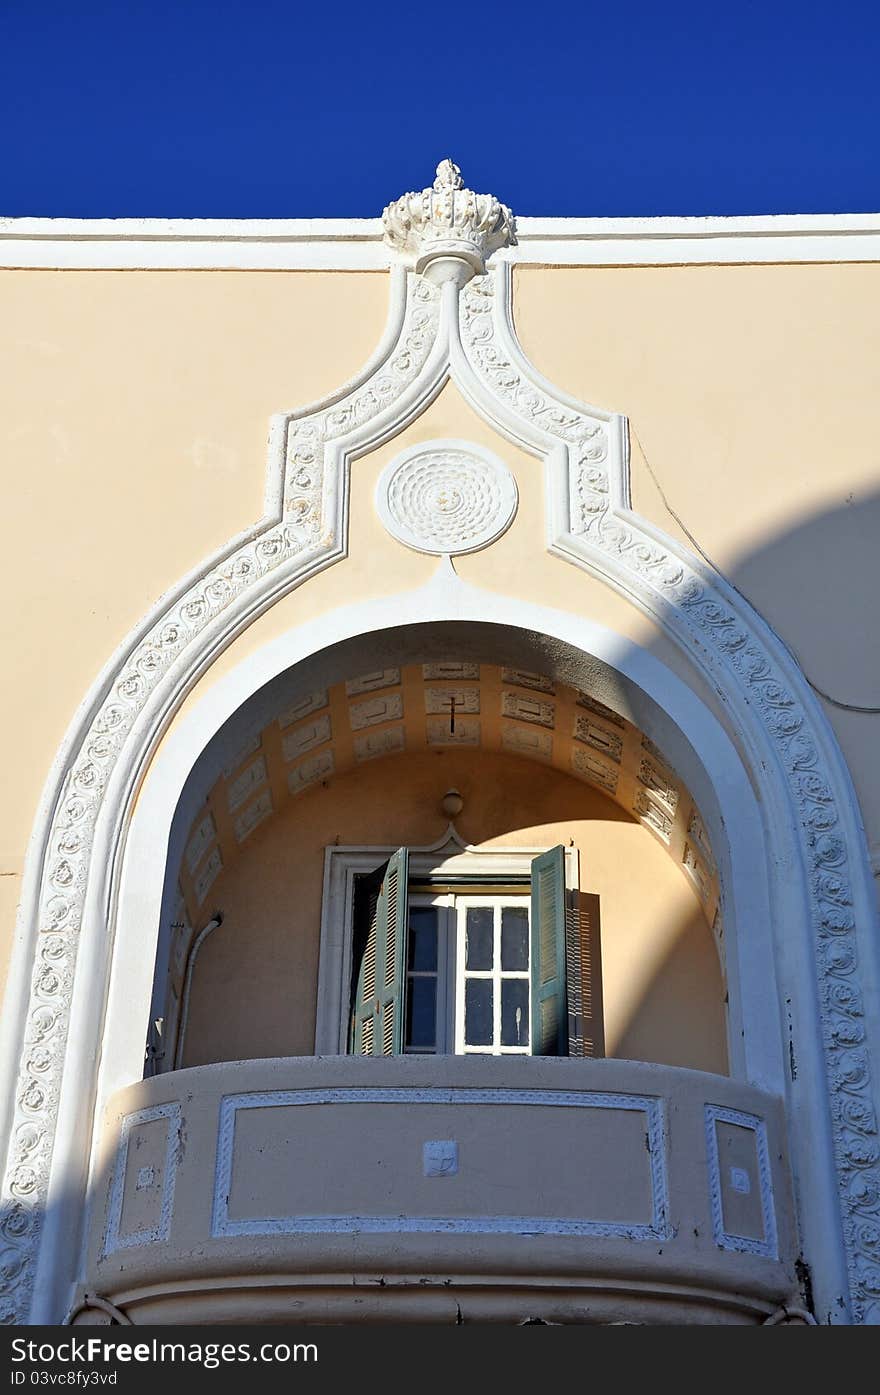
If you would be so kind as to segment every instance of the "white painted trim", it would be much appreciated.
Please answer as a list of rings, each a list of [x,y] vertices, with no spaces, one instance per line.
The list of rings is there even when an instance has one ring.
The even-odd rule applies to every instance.
[[[391,255],[383,243],[381,219],[293,219],[287,220],[10,218],[0,220],[0,267],[56,269],[331,270],[386,271]],[[617,218],[517,218],[516,245],[490,257],[523,265],[621,266],[880,261],[880,213],[863,214],[775,215],[751,217]]]
[[[389,534],[412,550],[437,556],[459,556],[486,548],[506,532],[515,517],[519,501],[516,480],[505,462],[482,445],[457,438],[436,438],[415,443],[396,454],[383,469],[375,486],[374,503],[378,515]],[[461,543],[451,543],[447,535],[439,544],[430,513],[436,512],[440,488],[451,497],[452,514],[441,514],[441,521],[448,526],[449,517],[460,530]],[[411,489],[407,497],[393,501],[393,488],[398,475],[419,462],[417,489]]]
[[[778,1259],[778,1238],[766,1122],[755,1115],[707,1103],[704,1107],[704,1118],[710,1198],[715,1242],[720,1248],[741,1253],[748,1253],[774,1259]],[[753,1134],[756,1153],[764,1238],[760,1240],[727,1231],[724,1224],[722,1183],[716,1126],[718,1122],[728,1123],[747,1130]]]
[[[168,1239],[170,1234],[179,1151],[181,1116],[180,1102],[172,1102],[160,1106],[150,1107],[126,1116],[121,1126],[111,1189],[107,1228],[103,1251],[104,1257],[118,1250],[131,1248]],[[166,1119],[165,1165],[159,1216],[155,1226],[136,1232],[120,1234],[120,1229],[131,1132],[134,1128],[160,1119]]]
[[[454,1024],[455,1030],[454,1047],[456,1054],[484,1056],[532,1055],[532,1039],[526,1046],[501,1046],[502,982],[516,980],[526,983],[529,989],[527,1010],[529,1030],[531,1026],[531,992],[532,980],[531,965],[524,970],[501,972],[501,907],[525,904],[531,930],[531,886],[522,888],[519,894],[492,894],[480,895],[471,891],[450,897],[450,907],[455,912],[452,916],[456,966],[454,978],[455,998]],[[492,1042],[484,1045],[467,1044],[465,1039],[467,982],[475,980],[489,982],[492,987]],[[467,913],[469,909],[490,907],[493,913],[492,962],[489,970],[472,970],[467,968]]]
[[[741,749],[763,800],[767,848],[777,860],[769,875],[777,980],[776,1021],[789,1035],[791,1067],[786,1093],[805,1254],[817,1279],[816,1298],[827,1321],[880,1321],[880,1267],[868,1241],[880,1213],[877,1072],[872,1080],[872,1056],[880,1065],[880,1022],[864,1006],[880,999],[880,928],[862,824],[851,777],[826,717],[789,650],[746,601],[703,561],[632,511],[625,420],[577,403],[554,387],[526,360],[513,331],[510,269],[501,262],[495,271],[464,286],[460,299],[460,339],[451,351],[457,379],[475,409],[545,460],[548,550],[613,586],[659,624],[714,686],[742,738]],[[738,956],[743,982],[753,985],[752,966]],[[851,1183],[852,1167],[861,1169],[858,1188]]]
[[[665,1124],[662,1101],[654,1097],[579,1091],[452,1087],[448,1088],[358,1087],[255,1092],[222,1098],[216,1161],[211,1233],[213,1238],[283,1234],[348,1233],[427,1233],[549,1235],[616,1237],[639,1241],[666,1240],[670,1236]],[[612,1222],[581,1218],[568,1220],[530,1216],[472,1216],[462,1217],[382,1215],[321,1215],[270,1217],[235,1221],[229,1219],[229,1197],[232,1185],[236,1116],[244,1109],[365,1103],[404,1105],[409,1108],[421,1105],[503,1105],[613,1109],[643,1112],[646,1117],[646,1137],[651,1183],[651,1222]]]
[[[450,280],[439,294],[421,278],[397,275],[389,331],[367,375],[318,407],[276,419],[271,438],[265,518],[189,575],[126,640],[77,714],[50,775],[29,847],[0,1053],[4,1141],[9,1140],[3,1195],[15,1222],[5,1230],[13,1254],[0,1279],[0,1313],[12,1321],[51,1322],[67,1309],[82,1240],[90,1134],[97,1130],[96,1102],[141,1072],[167,835],[185,778],[211,735],[262,682],[337,641],[432,620],[488,622],[553,640],[616,669],[650,738],[662,727],[694,797],[715,812],[707,819],[724,890],[732,1070],[786,1098],[804,1249],[823,1321],[880,1320],[880,1270],[869,1240],[880,1212],[876,1083],[880,1027],[867,1007],[880,999],[880,939],[875,891],[853,782],[828,722],[792,656],[758,615],[703,563],[630,510],[626,421],[616,414],[581,405],[554,389],[525,361],[512,329],[509,266],[499,259],[498,272],[458,289]],[[425,410],[451,375],[470,404],[501,434],[545,462],[547,548],[617,589],[680,649],[692,688],[642,650],[578,616],[461,585],[446,561],[427,588],[327,615],[270,644],[214,687],[165,742],[146,792],[134,800],[145,773],[182,700],[223,649],[275,601],[346,554],[348,462],[394,437]],[[317,442],[307,499],[285,462]],[[737,753],[698,694],[710,691],[737,737]],[[792,1054],[791,1080],[784,1075],[783,1032]],[[106,1031],[95,1007],[107,1000]]]
[[[695,693],[653,656],[588,619],[482,590],[462,582],[444,560],[427,585],[416,590],[347,606],[280,635],[216,683],[165,740],[133,812],[119,890],[118,919],[126,925],[126,936],[117,944],[107,1016],[99,1098],[104,1100],[137,1077],[142,1051],[140,1022],[148,1020],[167,841],[179,794],[196,759],[210,739],[249,696],[284,670],[341,641],[387,629],[453,619],[492,624],[548,636],[608,664],[633,684],[632,702],[637,702],[637,690],[649,695],[686,735],[700,765],[681,771],[696,799],[706,806],[712,803],[705,781],[724,794],[724,823],[709,830],[718,847],[730,849],[723,871],[729,902],[725,931],[729,992],[729,1043],[732,1073],[774,1093],[784,1092],[782,1043],[775,1021],[775,973],[764,929],[771,921],[766,889],[759,872],[766,860],[760,811],[735,750],[715,718]],[[339,1051],[335,1041],[322,1035],[321,1047],[330,1055]],[[750,991],[744,995],[739,982],[744,972]],[[362,870],[375,866],[368,855]],[[342,979],[336,1001],[342,1002]]]

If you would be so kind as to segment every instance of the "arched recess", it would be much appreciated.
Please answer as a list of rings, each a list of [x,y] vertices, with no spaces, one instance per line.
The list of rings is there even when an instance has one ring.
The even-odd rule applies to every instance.
[[[79,712],[50,775],[31,843],[4,1021],[5,1118],[3,1316],[9,1321],[57,1321],[65,1302],[65,1255],[78,1252],[91,1123],[98,1087],[95,1071],[112,946],[119,976],[135,937],[116,937],[131,809],[157,743],[185,695],[221,651],[276,599],[346,554],[348,463],[392,437],[418,416],[449,378],[498,432],[545,461],[547,548],[624,593],[676,642],[700,685],[716,693],[737,731],[747,776],[759,795],[761,819],[753,824],[752,849],[769,904],[778,995],[744,1024],[746,1047],[760,1062],[774,1058],[758,1044],[768,1037],[787,1035],[796,1066],[786,1083],[801,1226],[819,1308],[833,1320],[877,1321],[880,1271],[873,1240],[880,1203],[877,1118],[870,1063],[878,1048],[863,1004],[878,997],[877,911],[855,796],[835,739],[792,656],[737,593],[682,548],[637,517],[630,508],[625,420],[572,401],[546,383],[521,355],[512,327],[509,270],[500,251],[493,270],[466,283],[395,271],[389,331],[364,375],[324,404],[276,420],[271,440],[265,517],[167,595],[112,659]],[[714,794],[725,810],[735,788],[719,770]],[[304,625],[296,643],[319,647]],[[465,605],[450,591],[443,606]],[[589,653],[583,634],[569,641]]]
[[[178,801],[168,845],[147,1074],[212,1060],[337,1051],[341,1027],[333,927],[346,915],[326,877],[329,845],[376,845],[387,838],[428,850],[449,844],[448,815],[439,807],[444,790],[454,785],[465,798],[452,837],[491,861],[505,847],[537,845],[535,827],[577,849],[582,889],[602,920],[600,1054],[727,1073],[726,1051],[745,1066],[737,984],[726,1011],[725,936],[715,861],[701,806],[658,744],[632,719],[647,699],[596,658],[530,631],[448,619],[354,636],[280,673],[238,708],[195,760]],[[261,1004],[261,1013],[243,1012],[241,970]],[[220,912],[223,933],[202,940],[203,927]],[[623,704],[623,713],[601,702],[597,689]],[[332,1006],[316,983],[335,984]],[[326,930],[327,954],[319,954],[318,928]],[[670,725],[658,708],[651,729]],[[324,1017],[314,1020],[316,988]]]

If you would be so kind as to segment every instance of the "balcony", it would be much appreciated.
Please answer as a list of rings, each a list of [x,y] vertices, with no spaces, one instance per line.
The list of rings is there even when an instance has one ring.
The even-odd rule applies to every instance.
[[[796,1294],[794,1234],[782,1104],[759,1090],[708,1073],[615,1060],[439,1057],[353,1058],[334,1056],[225,1063],[177,1071],[129,1086],[110,1100],[92,1211],[85,1292],[97,1295],[137,1323],[432,1321],[703,1323],[760,1323]],[[78,1321],[100,1320],[100,1313],[83,1311]]]

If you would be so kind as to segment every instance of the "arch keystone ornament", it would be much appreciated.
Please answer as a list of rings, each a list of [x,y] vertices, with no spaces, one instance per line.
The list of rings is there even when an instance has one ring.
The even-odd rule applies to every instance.
[[[490,194],[478,194],[464,186],[459,167],[447,158],[438,165],[433,185],[417,193],[408,193],[387,206],[383,212],[384,238],[387,245],[405,258],[415,271],[439,285],[449,279],[461,286],[470,277],[485,272],[487,256],[513,242],[514,221],[510,210]]]
[[[319,404],[272,419],[264,516],[187,576],[146,615],[105,667],[74,720],[47,781],[28,855],[0,1043],[2,1141],[6,1157],[0,1218],[0,1314],[5,1322],[58,1323],[69,1307],[78,1273],[95,1119],[105,1103],[99,1071],[111,970],[123,960],[119,897],[134,799],[158,744],[188,693],[219,654],[276,601],[347,555],[351,462],[393,439],[422,414],[449,379],[498,434],[543,462],[547,548],[615,588],[676,644],[696,692],[710,690],[736,735],[740,758],[764,811],[765,866],[749,870],[766,885],[771,915],[758,931],[772,941],[779,997],[765,1035],[792,1053],[786,1100],[802,1242],[820,1322],[880,1322],[880,1160],[876,1090],[879,1023],[866,1005],[880,999],[878,908],[858,809],[847,767],[822,711],[787,648],[731,586],[630,507],[627,421],[615,413],[577,402],[554,388],[526,360],[514,335],[508,248],[513,240],[513,216],[495,197],[465,189],[457,167],[444,160],[432,187],[393,201],[382,216],[392,267],[389,323],[381,344],[359,378]],[[392,461],[384,492],[392,529],[411,530],[410,546],[448,552],[452,519],[461,544],[504,529],[517,506],[504,464],[471,442],[428,442]],[[736,922],[736,903],[723,905],[725,926]],[[124,1062],[134,1080],[143,1063]]]

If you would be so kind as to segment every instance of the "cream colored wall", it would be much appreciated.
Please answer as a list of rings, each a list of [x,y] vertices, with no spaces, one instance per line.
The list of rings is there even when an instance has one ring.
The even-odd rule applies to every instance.
[[[0,275],[0,448],[4,462],[4,595],[16,597],[0,614],[2,646],[13,681],[3,685],[4,772],[9,796],[0,807],[0,871],[18,890],[24,851],[50,764],[81,700],[119,644],[163,593],[206,556],[261,516],[269,417],[329,393],[359,369],[380,338],[387,312],[387,279],[381,275],[313,273],[2,271]],[[0,933],[0,975],[4,975],[15,904]]]
[[[137,272],[0,272],[2,439],[5,458],[6,592],[17,600],[2,611],[3,651],[16,680],[3,688],[7,798],[0,814],[0,871],[6,908],[1,952],[6,953],[24,852],[48,769],[77,706],[114,649],[167,587],[261,512],[269,416],[330,392],[359,368],[380,336],[387,309],[388,278],[372,273]],[[877,591],[876,556],[866,529],[880,477],[873,431],[880,271],[873,265],[525,270],[516,275],[516,309],[524,346],[545,374],[577,395],[627,413],[670,499],[707,551],[728,569],[798,652],[816,683],[852,702],[877,705],[880,688],[871,607],[851,600]],[[364,595],[386,594],[425,581],[434,563],[393,543],[374,517],[371,494],[380,468],[401,445],[434,436],[470,436],[495,448],[516,473],[522,504],[514,526],[494,547],[457,563],[465,579],[541,603],[569,606],[627,635],[679,670],[680,660],[652,626],[605,586],[544,552],[540,466],[494,436],[449,389],[409,431],[352,469],[351,556],[283,601],[228,650],[189,701],[248,652],[300,619]],[[851,764],[871,841],[880,839],[880,744],[874,738],[877,718],[828,710]],[[635,446],[634,487],[637,507],[675,532]],[[791,534],[813,517],[817,530]]]
[[[581,852],[581,890],[600,896],[602,968],[607,1055],[726,1072],[724,992],[715,944],[694,892],[656,840],[609,799],[566,775],[511,756],[478,751],[448,750],[379,760],[303,795],[252,835],[236,862],[212,884],[205,910],[223,910],[223,925],[206,938],[196,961],[183,1065],[266,1056],[309,1054],[313,1051],[324,851],[327,845],[429,845],[441,838],[447,824],[438,807],[446,789],[457,786],[466,801],[457,825],[460,836],[473,845],[549,846],[574,840]]]
[[[876,409],[880,350],[880,266],[871,264],[521,269],[516,274],[516,322],[522,346],[538,368],[556,384],[578,397],[628,414],[632,436],[632,488],[636,510],[691,546],[664,504],[646,465],[646,456],[670,504],[706,553],[745,594],[795,652],[808,676],[824,693],[852,705],[880,707],[880,646],[873,598],[880,592],[880,453],[872,423]],[[877,715],[849,712],[826,702],[824,706],[853,774],[869,837],[880,863],[880,744]]]

